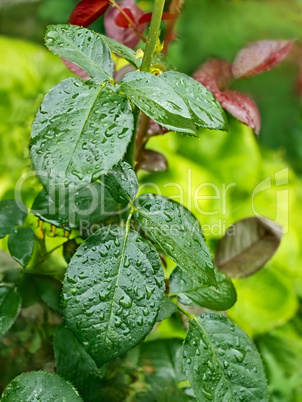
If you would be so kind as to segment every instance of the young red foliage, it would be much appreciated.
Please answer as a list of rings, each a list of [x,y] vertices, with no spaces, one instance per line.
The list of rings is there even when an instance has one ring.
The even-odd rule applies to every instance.
[[[193,78],[194,78],[203,85],[215,94],[219,92],[225,88],[228,84],[232,77],[232,68],[231,64],[224,60],[218,59],[209,59],[194,73]]]
[[[110,5],[109,0],[81,0],[76,6],[73,11],[69,19],[69,23],[75,25],[86,27],[92,23],[99,17],[104,14]]]

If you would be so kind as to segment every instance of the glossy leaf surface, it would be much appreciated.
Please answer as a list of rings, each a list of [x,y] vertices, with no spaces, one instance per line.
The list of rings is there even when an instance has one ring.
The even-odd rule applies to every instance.
[[[251,275],[263,267],[266,262],[273,256],[280,244],[282,235],[282,228],[278,225],[271,221],[252,217],[238,221],[234,224],[231,232],[227,232],[218,244],[215,260],[217,267],[232,277],[245,277]]]
[[[197,400],[234,401],[246,400],[249,401],[267,401],[267,385],[264,370],[260,356],[254,344],[244,332],[233,324],[229,319],[222,315],[210,313],[212,314],[204,314],[191,320],[187,334],[183,346],[183,356],[184,368],[186,375],[192,386]]]
[[[113,75],[113,62],[109,47],[102,37],[88,29],[72,25],[50,25],[47,30],[45,40],[46,46],[55,54],[76,64],[87,72],[91,77],[102,81],[106,80],[110,81]]]
[[[136,52],[130,48],[115,40],[106,36],[102,35],[100,35],[106,42],[112,52],[125,59],[126,60],[136,68],[139,68],[141,65],[142,59],[136,59]]]
[[[23,223],[27,214],[22,210],[21,210],[16,202],[12,200],[2,200],[0,203],[0,238],[4,237],[8,234],[17,226],[21,226]]]
[[[27,266],[31,258],[33,251],[35,238],[33,230],[30,228],[24,228],[20,227],[13,230],[10,234],[8,238],[8,248],[11,255],[14,259],[24,267]]]
[[[33,372],[24,373],[12,380],[5,389],[2,395],[1,401],[6,402],[26,401],[37,402],[54,402],[58,401],[71,402],[77,402],[82,401],[82,399],[74,388],[62,378],[55,374],[45,371],[31,371]]]
[[[91,24],[106,11],[110,4],[109,0],[81,0],[76,6],[73,11],[69,19],[69,24],[79,25],[85,27],[89,26]]]
[[[65,186],[69,184],[87,183],[105,173],[122,158],[133,131],[133,117],[130,105],[126,97],[117,94],[112,86],[105,86],[89,81],[85,83],[78,78],[71,78],[64,81],[52,89],[46,96],[34,121],[31,135],[30,152],[34,167],[42,182],[47,188],[51,186],[51,181],[54,186],[64,183]]]
[[[159,312],[157,319],[157,321],[161,321],[169,317],[175,312],[177,308],[176,304],[172,302],[168,296],[164,296],[162,300]]]
[[[11,287],[7,286],[0,286],[0,337],[2,337],[9,329],[13,324],[19,313],[21,305],[21,298],[18,292]]]
[[[196,126],[206,128],[219,130],[220,129],[225,130],[227,126],[226,116],[221,106],[214,96],[208,89],[192,78],[179,72],[167,72],[159,76],[159,77],[172,87],[177,94],[181,96],[188,106],[191,116]]]
[[[121,160],[118,164],[113,167],[104,177],[104,182],[106,187],[108,191],[111,195],[115,202],[119,203],[123,206],[128,205],[130,201],[134,199],[138,192],[139,186],[137,178],[135,172],[127,162]]]
[[[195,134],[196,129],[194,123],[192,122],[190,113],[184,101],[173,89],[173,88],[158,77],[149,73],[141,72],[129,72],[120,82],[120,88],[131,100],[131,101],[147,115],[158,123],[171,130],[191,134]]]
[[[217,59],[209,59],[193,74],[193,78],[199,82],[215,94],[220,91],[224,89],[232,78],[232,65],[225,60]]]
[[[202,229],[199,223],[192,213],[180,204],[168,198],[151,194],[144,194],[136,199],[134,204],[137,209],[135,214],[135,218],[142,228],[162,249],[174,261],[193,279],[206,285],[216,285],[213,260],[210,251],[206,245]]]
[[[207,308],[212,310],[221,311],[226,310],[233,306],[237,298],[235,289],[230,279],[225,274],[218,270],[215,270],[215,274],[217,283],[217,288],[204,286],[193,280],[182,270],[177,266],[173,271],[170,277],[170,294],[177,294],[181,303],[187,305],[194,305]]]
[[[163,272],[160,259],[157,252],[150,242],[142,238],[138,233],[131,231],[127,232],[124,227],[116,228],[106,226],[88,238],[84,244],[80,246],[69,264],[63,286],[63,295],[64,315],[67,323],[87,351],[93,358],[100,365],[124,353],[139,343],[151,330],[155,322],[164,291],[164,283]]]

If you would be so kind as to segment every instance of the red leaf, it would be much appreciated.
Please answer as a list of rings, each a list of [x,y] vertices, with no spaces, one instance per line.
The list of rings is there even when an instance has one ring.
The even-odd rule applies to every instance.
[[[121,12],[116,8],[112,7],[105,16],[104,23],[106,31],[107,36],[133,49],[138,43],[140,39],[136,32],[132,28],[124,27],[117,25],[116,20]],[[137,6],[134,0],[123,0],[118,3],[119,7],[123,9],[130,9],[137,29],[141,34],[145,31],[146,24],[138,26],[137,25],[139,18],[144,15],[144,11]]]
[[[99,17],[106,12],[110,4],[109,0],[81,0],[76,6],[73,11],[69,19],[69,23],[75,25],[86,27],[92,23]]]
[[[236,56],[232,67],[232,71],[235,78],[245,78],[260,74],[271,69],[285,58],[289,52],[295,40],[263,40],[252,43],[240,50]]]
[[[152,12],[144,14],[140,19],[139,18],[138,25],[139,25],[143,24],[148,23],[151,21],[152,16]],[[177,18],[178,16],[175,14],[170,13],[166,12],[163,12],[162,17],[162,21],[173,20]]]
[[[168,170],[168,162],[165,156],[162,154],[158,152],[152,150],[146,149],[144,149],[141,154],[140,156],[140,160],[136,168],[136,170],[143,169],[150,172],[164,172]]]
[[[228,111],[232,115],[240,121],[245,124],[252,128],[255,133],[259,134],[260,129],[261,125],[261,119],[259,111],[257,106],[251,97],[245,94],[232,90],[226,90],[226,91],[215,94],[216,97],[224,109]]]
[[[125,16],[120,12],[119,12],[115,20],[115,22],[117,26],[125,28],[129,28],[131,26]],[[127,15],[134,25],[136,25],[134,17],[131,10],[128,8],[123,8],[123,12]]]
[[[68,60],[62,58],[62,60],[66,66],[70,71],[84,80],[88,80],[91,78],[89,74],[84,70],[80,67],[74,63]]]
[[[226,61],[219,59],[211,59],[207,61],[194,73],[193,78],[194,78],[215,94],[226,87],[226,86],[232,77],[231,64]]]

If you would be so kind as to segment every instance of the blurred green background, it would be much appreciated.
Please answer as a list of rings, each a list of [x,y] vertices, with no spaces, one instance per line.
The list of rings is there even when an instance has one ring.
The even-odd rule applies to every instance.
[[[172,135],[153,137],[148,146],[163,153],[169,161],[169,172],[154,174],[140,171],[141,184],[156,183],[164,195],[175,196],[175,186],[166,187],[165,183],[178,183],[185,189],[183,202],[197,215],[203,225],[213,225],[223,222],[225,227],[239,219],[253,215],[252,194],[255,187],[267,177],[271,177],[272,188],[257,194],[254,200],[257,212],[273,220],[288,229],[275,256],[261,271],[251,277],[234,281],[238,294],[238,302],[227,314],[254,339],[261,353],[267,373],[272,401],[302,401],[302,269],[302,132],[301,99],[297,94],[298,62],[293,54],[272,71],[237,83],[236,87],[253,96],[261,111],[262,127],[258,140],[249,128],[230,118],[229,133],[202,131],[199,139]],[[31,123],[44,94],[52,87],[70,74],[59,59],[42,46],[45,27],[51,23],[66,23],[71,10],[77,2],[73,0],[0,0],[0,199],[13,199],[15,184],[23,173],[31,170],[28,148]],[[277,1],[273,0],[186,0],[182,15],[176,26],[177,39],[170,46],[169,57],[176,68],[190,75],[209,57],[217,57],[232,61],[240,48],[252,41],[262,39],[302,39],[302,0]],[[223,212],[220,200],[209,199],[190,204],[194,190],[203,182],[210,182],[221,188],[222,184],[236,183],[227,193],[227,209]],[[42,186],[33,178],[23,186],[23,196],[28,208]],[[288,174],[288,185],[276,186],[275,175]],[[214,253],[216,242],[222,233],[208,235],[208,240]],[[33,334],[31,353],[36,353],[41,346]],[[95,31],[104,32],[102,18],[93,24]],[[201,215],[196,205],[207,211],[219,211],[214,215]],[[152,7],[152,1],[140,1],[141,6],[147,9]],[[9,375],[0,373],[2,385],[9,380]],[[167,336],[164,323],[157,336]],[[188,187],[188,169],[191,169],[192,185]],[[0,360],[6,355],[1,346]],[[6,250],[6,243],[1,241],[2,248]],[[284,191],[289,195],[287,203]]]

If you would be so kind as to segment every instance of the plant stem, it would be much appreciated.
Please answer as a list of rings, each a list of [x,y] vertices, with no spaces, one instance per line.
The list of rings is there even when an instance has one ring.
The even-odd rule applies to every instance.
[[[181,306],[177,305],[178,310],[179,310],[189,318],[191,319],[195,318],[195,316],[191,314],[182,308]]]
[[[147,41],[144,56],[142,61],[141,70],[145,72],[149,72],[151,65],[152,58],[154,53],[159,35],[161,20],[165,2],[165,0],[155,0]],[[128,146],[124,159],[134,168],[135,160],[136,134],[139,119],[140,111],[136,106],[133,112],[134,116],[134,129],[133,133],[132,138]],[[111,0],[112,5],[114,0]]]
[[[141,67],[141,71],[148,72],[150,71],[151,62],[156,46],[159,35],[160,27],[165,0],[155,0],[154,5],[148,36],[144,55]]]

